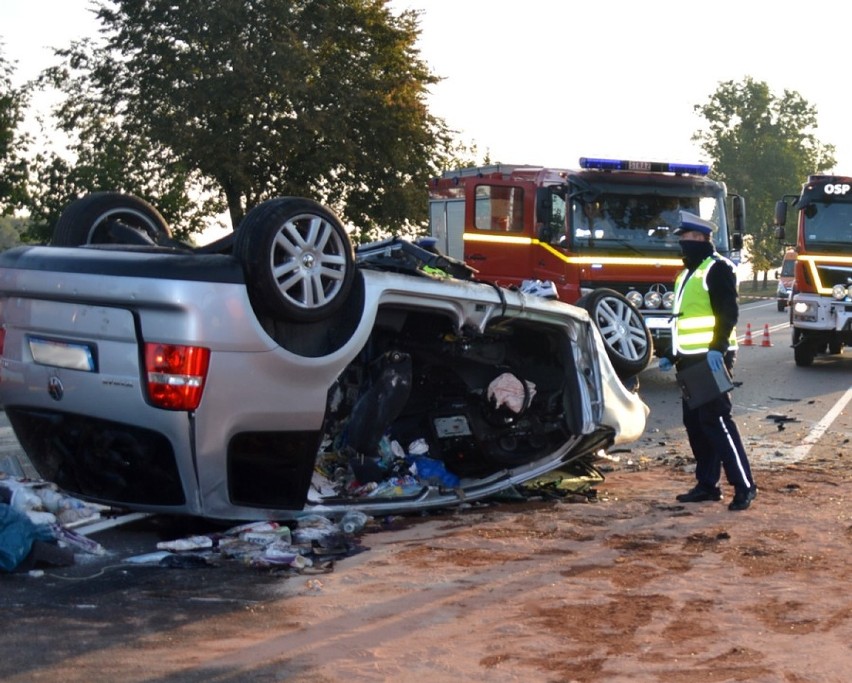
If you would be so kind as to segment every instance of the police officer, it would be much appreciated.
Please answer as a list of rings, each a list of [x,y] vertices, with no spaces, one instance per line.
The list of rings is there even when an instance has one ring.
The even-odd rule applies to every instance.
[[[733,264],[715,252],[711,238],[716,226],[689,212],[680,211],[680,225],[673,234],[678,235],[685,268],[678,276],[675,283],[673,346],[671,356],[660,358],[659,368],[667,372],[675,363],[680,370],[696,363],[707,363],[714,372],[725,366],[732,371],[737,346],[735,327],[738,318],[737,285]],[[719,483],[723,467],[728,481],[734,488],[734,497],[727,507],[731,510],[746,510],[756,497],[757,491],[738,429],[731,415],[730,393],[726,392],[693,410],[683,401],[683,421],[696,464],[696,485],[689,491],[677,496],[678,501],[686,503],[721,500],[722,494]]]

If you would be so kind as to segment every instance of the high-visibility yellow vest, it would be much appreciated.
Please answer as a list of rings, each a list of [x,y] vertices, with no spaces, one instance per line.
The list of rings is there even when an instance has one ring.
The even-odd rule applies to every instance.
[[[710,256],[703,261],[684,283],[687,271],[682,271],[675,280],[675,302],[673,310],[676,319],[673,335],[673,348],[678,354],[685,355],[706,353],[713,338],[715,322],[706,280],[709,270],[719,257]],[[737,349],[736,331],[734,327],[728,340],[729,350]]]

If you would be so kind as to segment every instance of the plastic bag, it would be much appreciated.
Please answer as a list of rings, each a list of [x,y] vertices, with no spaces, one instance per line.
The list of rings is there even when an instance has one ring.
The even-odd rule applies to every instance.
[[[54,541],[55,537],[50,527],[46,525],[35,525],[26,514],[15,509],[9,505],[0,503],[0,569],[7,572],[13,572],[30,552],[35,541]]]

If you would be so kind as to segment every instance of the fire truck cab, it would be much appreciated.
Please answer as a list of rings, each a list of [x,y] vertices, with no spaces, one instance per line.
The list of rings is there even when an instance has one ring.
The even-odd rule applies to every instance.
[[[799,196],[788,195],[777,202],[775,209],[776,236],[783,241],[789,200],[797,212],[795,276],[790,304],[790,316],[795,361],[797,366],[810,366],[818,354],[841,354],[844,346],[852,346],[852,177],[828,175],[810,175]]]
[[[500,285],[521,287],[524,281],[552,281],[560,300],[586,307],[598,324],[616,370],[627,375],[636,370],[648,330],[657,355],[664,355],[671,343],[671,313],[675,275],[683,268],[677,236],[680,209],[711,221],[719,228],[713,239],[718,252],[738,262],[745,217],[744,202],[738,195],[731,198],[734,220],[729,223],[728,200],[724,184],[708,179],[709,166],[590,158],[580,158],[579,170],[503,164],[447,171],[430,183],[430,226],[439,250],[477,270],[479,279]],[[641,315],[639,330],[630,317]]]

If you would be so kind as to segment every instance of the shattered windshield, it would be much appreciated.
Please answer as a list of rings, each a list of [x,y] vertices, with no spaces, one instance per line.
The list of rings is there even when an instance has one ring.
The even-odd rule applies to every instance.
[[[701,190],[711,191],[707,188],[685,187],[664,188],[632,185],[601,187],[599,192],[583,192],[572,199],[569,214],[569,231],[573,248],[578,251],[615,252],[628,250],[634,253],[659,255],[663,253],[680,256],[678,238],[673,234],[679,223],[679,210],[688,211],[714,223],[719,228],[712,238],[720,251],[727,251],[727,235],[723,196],[702,194]]]
[[[834,201],[829,203],[823,202],[812,202],[807,204],[803,211],[804,220],[803,227],[803,233],[806,245],[810,248],[824,249],[829,251],[842,250],[847,251],[852,240],[852,203]]]

